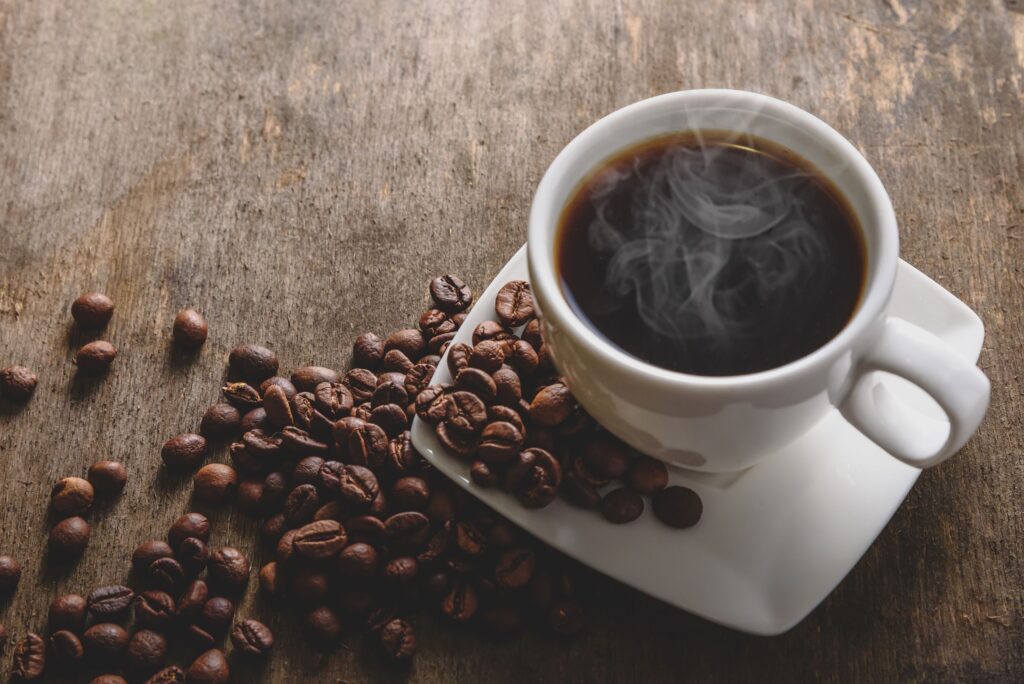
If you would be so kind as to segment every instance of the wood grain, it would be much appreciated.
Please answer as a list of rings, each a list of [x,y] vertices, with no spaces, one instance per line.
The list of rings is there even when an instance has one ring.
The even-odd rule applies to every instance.
[[[341,367],[356,332],[399,328],[421,309],[430,275],[456,271],[480,290],[523,242],[531,193],[548,163],[574,134],[602,115],[634,100],[675,89],[722,85],[771,93],[816,113],[861,147],[888,187],[901,220],[902,255],[977,310],[988,328],[981,364],[993,381],[993,405],[983,428],[958,457],[925,474],[879,540],[826,602],[792,632],[767,640],[716,627],[608,582],[585,636],[568,645],[533,634],[498,644],[420,617],[421,653],[410,671],[387,668],[355,637],[329,657],[314,654],[291,625],[250,594],[241,613],[266,617],[280,638],[276,653],[263,672],[243,671],[244,681],[665,681],[669,680],[1024,681],[1024,450],[1021,385],[1024,368],[1024,128],[1021,124],[1024,27],[1022,3],[1009,0],[800,0],[713,2],[644,0],[291,2],[102,0],[86,3],[1,0],[0,20],[0,366],[18,362],[38,369],[41,387],[26,409],[0,408],[0,551],[22,558],[26,572],[16,598],[0,607],[0,619],[17,635],[42,626],[51,596],[123,578],[131,549],[190,507],[188,483],[160,475],[158,448],[169,435],[191,428],[215,396],[227,351],[242,341],[272,345],[289,368],[313,362]],[[107,456],[125,461],[132,479],[122,500],[97,514],[91,548],[69,572],[45,562],[46,498],[52,482]],[[77,378],[70,358],[85,338],[70,326],[69,302],[90,288],[110,293],[118,308],[105,336],[122,350],[112,374],[98,381]],[[195,361],[168,351],[173,313],[188,304],[206,312],[211,339]],[[226,509],[213,512],[216,539],[253,549],[254,524]]]

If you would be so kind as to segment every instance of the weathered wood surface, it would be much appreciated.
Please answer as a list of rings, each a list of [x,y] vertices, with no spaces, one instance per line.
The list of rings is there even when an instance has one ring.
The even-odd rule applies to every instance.
[[[167,436],[192,427],[215,394],[227,351],[238,342],[261,342],[277,349],[286,365],[343,365],[352,336],[365,328],[382,331],[406,324],[423,303],[430,275],[457,271],[479,290],[524,240],[531,194],[547,164],[572,136],[596,118],[633,100],[680,88],[727,86],[773,93],[819,115],[860,146],[886,183],[900,218],[903,255],[981,313],[988,330],[981,363],[994,383],[992,409],[981,431],[958,457],[924,475],[887,529],[846,580],[808,619],[783,637],[742,636],[611,585],[585,636],[567,646],[532,635],[498,644],[420,618],[421,654],[409,672],[386,668],[355,638],[328,658],[313,654],[293,628],[250,595],[241,614],[263,615],[278,632],[280,646],[262,675],[265,681],[482,681],[824,680],[829,681],[1024,681],[1024,448],[1021,387],[1024,286],[1024,125],[1024,3],[1014,0],[545,1],[207,2],[4,0],[0,9],[0,365],[21,362],[40,371],[40,390],[25,410],[0,409],[0,550],[23,559],[26,574],[16,598],[0,607],[0,619],[17,635],[42,626],[51,596],[123,577],[132,546],[161,532],[190,503],[188,483],[160,477],[159,446]],[[92,544],[82,561],[67,573],[43,562],[47,490],[60,475],[80,474],[99,457],[123,459],[132,473],[126,496],[96,517]],[[76,380],[70,356],[84,337],[72,329],[67,306],[89,288],[112,294],[118,308],[106,336],[122,349],[113,374],[100,382]],[[197,361],[189,363],[168,351],[169,326],[175,311],[188,304],[206,312],[212,336]],[[226,509],[215,513],[217,538],[254,549],[254,524]]]

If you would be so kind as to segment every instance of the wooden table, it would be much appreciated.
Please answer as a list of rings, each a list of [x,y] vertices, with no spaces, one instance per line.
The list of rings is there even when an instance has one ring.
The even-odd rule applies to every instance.
[[[386,667],[356,638],[326,658],[306,648],[296,630],[250,593],[242,614],[263,615],[278,632],[279,648],[262,675],[265,681],[502,681],[819,680],[834,681],[1021,681],[1024,677],[1024,449],[1021,388],[1024,285],[1024,126],[1024,4],[1018,0],[880,0],[476,2],[206,2],[3,0],[0,14],[0,366],[18,362],[39,370],[40,390],[24,410],[0,407],[0,551],[22,558],[26,572],[16,598],[0,608],[0,619],[18,636],[42,625],[51,596],[124,578],[129,551],[191,506],[189,483],[160,476],[159,446],[170,434],[194,428],[204,407],[215,399],[227,351],[243,341],[272,345],[289,368],[314,362],[342,367],[353,335],[367,328],[385,332],[408,323],[425,303],[427,281],[434,273],[459,272],[479,291],[524,241],[531,194],[547,164],[575,133],[604,114],[635,100],[676,89],[723,85],[771,93],[816,113],[852,140],[872,162],[892,195],[901,224],[902,255],[981,313],[988,330],[981,363],[993,382],[992,406],[983,428],[958,457],[924,475],[887,529],[842,585],[805,621],[781,638],[758,638],[723,629],[614,585],[592,610],[590,630],[571,644],[551,643],[535,633],[500,644],[421,618],[421,653],[409,672]],[[92,544],[81,562],[67,572],[42,560],[50,484],[102,457],[121,459],[132,473],[124,499],[96,515]],[[68,304],[90,288],[110,293],[118,307],[106,336],[122,349],[114,371],[100,382],[76,379],[72,353],[85,338],[71,327]],[[207,313],[211,340],[192,363],[168,350],[173,313],[189,304]],[[227,508],[214,513],[216,538],[254,549],[254,524]]]

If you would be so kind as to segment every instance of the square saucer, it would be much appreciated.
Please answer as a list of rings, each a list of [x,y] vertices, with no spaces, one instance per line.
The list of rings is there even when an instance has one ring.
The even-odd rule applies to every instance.
[[[884,528],[921,472],[896,460],[845,421],[834,409],[807,433],[768,460],[738,474],[706,474],[670,468],[670,483],[688,486],[699,493],[704,503],[704,516],[693,529],[674,530],[660,523],[648,509],[636,522],[622,526],[609,523],[595,512],[578,509],[559,499],[542,510],[525,509],[511,496],[496,489],[482,489],[469,481],[469,465],[446,451],[439,443],[431,426],[416,418],[412,427],[413,444],[434,466],[505,517],[558,550],[603,573],[667,603],[735,629],[761,635],[776,635],[796,625],[834,589]],[[929,278],[901,260],[889,314],[920,326],[941,338],[972,363],[979,357],[984,334],[982,322],[971,309]],[[453,342],[469,342],[473,328],[492,317],[496,293],[509,279],[529,280],[525,246],[516,253],[478,299]],[[930,417],[943,420],[942,412],[921,390],[898,377],[876,374],[876,391],[886,391]],[[431,383],[452,382],[443,359]]]

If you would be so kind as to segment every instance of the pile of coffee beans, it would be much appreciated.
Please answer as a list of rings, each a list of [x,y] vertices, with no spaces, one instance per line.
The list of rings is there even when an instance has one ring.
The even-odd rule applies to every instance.
[[[57,559],[69,560],[77,558],[85,551],[91,537],[91,529],[86,517],[92,509],[96,495],[109,498],[120,495],[127,481],[127,472],[121,463],[113,461],[99,461],[89,468],[87,479],[76,477],[65,477],[58,481],[51,490],[50,507],[52,517],[58,521],[51,529],[48,538],[48,550]]]

